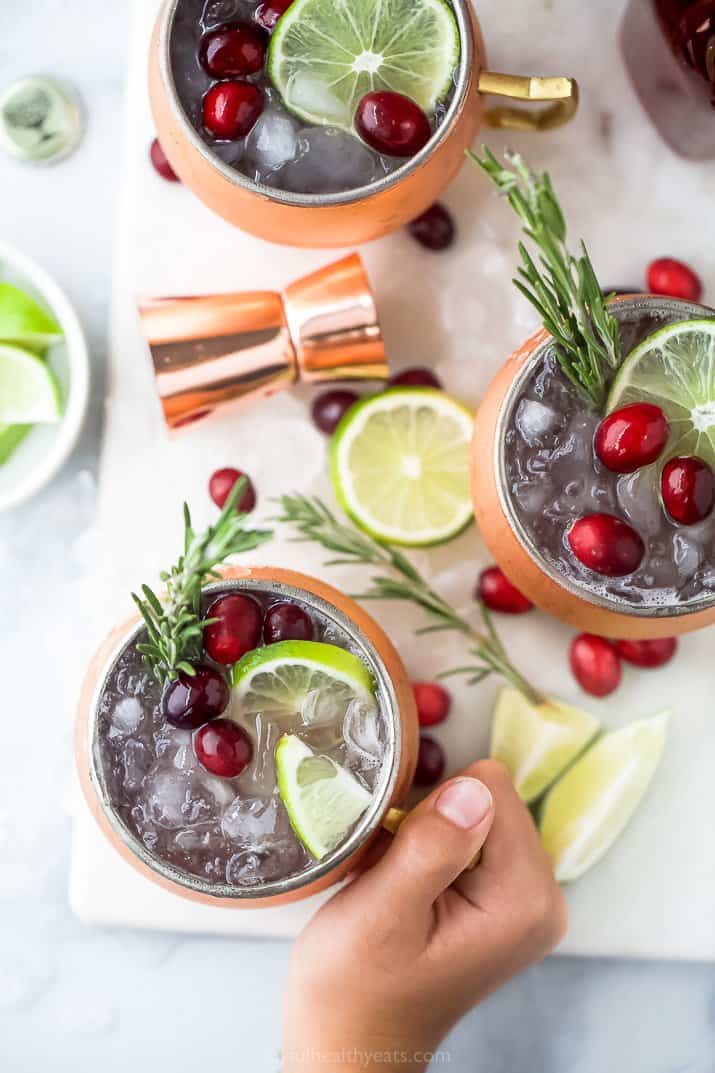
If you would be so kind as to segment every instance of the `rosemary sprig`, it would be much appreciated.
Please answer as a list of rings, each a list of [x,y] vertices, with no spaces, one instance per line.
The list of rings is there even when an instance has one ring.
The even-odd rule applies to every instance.
[[[605,405],[609,374],[621,364],[621,346],[617,323],[609,311],[584,243],[578,258],[572,255],[566,246],[567,229],[564,217],[548,173],[535,174],[518,154],[506,153],[507,166],[502,166],[487,148],[483,147],[483,157],[469,154],[505,196],[522,222],[524,234],[537,246],[540,253],[538,265],[522,243],[518,244],[522,263],[514,283],[541,315],[544,326],[554,338],[556,357],[563,372],[592,408],[601,411]]]
[[[336,517],[320,499],[294,494],[279,497],[281,512],[276,521],[291,525],[300,533],[298,540],[316,542],[338,556],[327,561],[325,565],[373,565],[390,572],[372,576],[370,587],[355,598],[365,600],[403,600],[412,602],[427,612],[434,621],[416,632],[422,634],[450,630],[462,633],[470,641],[470,652],[476,663],[447,673],[466,673],[471,683],[476,683],[491,673],[499,674],[534,703],[542,699],[538,692],[511,663],[496,633],[486,608],[480,604],[485,630],[481,634],[431,587],[406,557],[392,545],[379,543]]]
[[[246,478],[241,478],[234,486],[217,521],[202,533],[196,534],[193,529],[188,506],[184,503],[184,552],[170,571],[161,573],[161,579],[165,584],[163,603],[148,585],[142,585],[143,599],[132,593],[133,598],[145,622],[149,641],[137,645],[148,668],[160,683],[171,681],[182,671],[190,675],[195,674],[191,661],[199,656],[201,634],[207,622],[201,620],[200,600],[203,585],[220,577],[215,568],[224,562],[229,556],[254,549],[272,537],[272,531],[245,529],[246,515],[237,512],[236,507],[246,487]]]

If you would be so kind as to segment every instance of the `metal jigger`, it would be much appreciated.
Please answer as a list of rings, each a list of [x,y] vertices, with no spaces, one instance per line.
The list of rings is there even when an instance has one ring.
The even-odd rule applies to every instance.
[[[150,348],[159,396],[167,424],[172,430],[226,412],[300,382],[311,383],[352,380],[386,380],[388,367],[374,299],[361,258],[355,253],[290,284],[281,294],[273,291],[240,292],[206,296],[144,299],[138,302],[142,327]]]

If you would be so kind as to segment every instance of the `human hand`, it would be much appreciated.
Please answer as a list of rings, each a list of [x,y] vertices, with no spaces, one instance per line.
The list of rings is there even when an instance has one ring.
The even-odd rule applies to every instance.
[[[290,966],[285,1003],[284,1073],[349,1073],[373,1069],[422,1072],[435,1048],[461,1016],[503,982],[547,954],[564,934],[567,918],[565,903],[529,812],[517,796],[507,771],[497,762],[487,760],[476,763],[434,791],[411,813],[380,860],[340,891],[316,915],[295,944]],[[473,871],[463,871],[480,848],[482,859]]]

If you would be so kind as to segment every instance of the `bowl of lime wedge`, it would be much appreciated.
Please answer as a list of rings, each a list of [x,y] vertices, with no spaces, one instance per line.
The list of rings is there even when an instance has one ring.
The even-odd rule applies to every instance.
[[[13,507],[36,493],[52,479],[75,447],[87,408],[89,383],[89,356],[83,330],[71,304],[56,282],[38,265],[11,247],[0,243],[0,511]]]

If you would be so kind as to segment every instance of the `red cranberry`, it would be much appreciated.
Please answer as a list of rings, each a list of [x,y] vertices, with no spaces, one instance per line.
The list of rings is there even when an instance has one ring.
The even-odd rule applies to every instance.
[[[265,61],[265,40],[260,30],[248,23],[232,22],[224,25],[205,34],[201,42],[199,53],[199,59],[202,66],[212,77],[223,79],[254,74],[262,69]]]
[[[615,642],[615,646],[620,656],[629,663],[642,668],[656,668],[668,663],[674,655],[677,647],[677,638],[662,638],[650,640],[632,641],[622,640]]]
[[[273,31],[278,21],[292,3],[292,0],[266,0],[259,4],[254,14],[254,18],[263,28],[269,32]]]
[[[287,602],[282,602],[272,606],[266,616],[263,629],[264,642],[270,644],[288,640],[312,641],[314,637],[314,624],[309,614],[298,605]]]
[[[436,202],[421,215],[411,222],[408,226],[409,233],[424,247],[435,252],[443,251],[452,245],[456,235],[456,230],[454,220],[451,214],[443,204]]]
[[[419,725],[423,727],[427,727],[440,724],[446,720],[451,709],[452,699],[448,691],[436,682],[415,682],[412,686],[416,702]]]
[[[655,461],[661,454],[668,440],[670,429],[667,419],[659,407],[648,403],[636,403],[624,407],[612,413],[602,421],[597,430],[595,440],[595,450],[600,460],[609,470],[620,473],[630,473]]]
[[[325,392],[316,397],[313,403],[311,412],[313,421],[319,430],[329,435],[333,433],[347,411],[360,398],[355,391],[340,389],[333,389]]]
[[[203,121],[205,126],[214,137],[221,140],[233,140],[247,135],[262,112],[264,105],[264,97],[260,88],[249,82],[237,80],[215,84],[206,94],[203,101]]]
[[[604,638],[582,632],[573,641],[570,648],[570,665],[575,678],[584,691],[598,697],[605,697],[617,688],[621,679],[621,667],[620,658],[613,644]]]
[[[490,610],[513,615],[528,612],[533,608],[533,603],[513,585],[499,567],[495,565],[482,571],[479,576],[475,596]]]
[[[650,263],[647,272],[647,284],[650,292],[696,302],[700,301],[702,294],[702,284],[699,278],[691,268],[682,262],[671,258],[660,258]]]
[[[370,147],[380,154],[399,157],[411,157],[420,151],[429,140],[432,133],[428,117],[412,99],[401,94],[388,91],[378,91],[366,94],[358,104],[355,119],[356,132]]]
[[[221,718],[207,724],[198,731],[194,739],[194,747],[197,758],[204,768],[214,775],[225,778],[235,778],[243,772],[252,759],[253,747],[250,739],[244,729],[228,719]]]
[[[414,367],[403,370],[389,379],[389,387],[428,387],[442,390],[442,385],[439,379],[429,368],[423,367]]]
[[[610,514],[598,513],[583,517],[574,523],[568,533],[568,542],[573,553],[580,562],[591,570],[610,577],[620,577],[631,573],[637,569],[641,562],[644,554],[644,545],[639,535],[628,524]]]
[[[683,525],[691,525],[701,521],[709,515],[715,502],[715,481],[712,470],[705,462],[694,456],[672,458],[664,467],[661,479],[661,492],[664,505],[671,518],[677,523]]]
[[[228,467],[215,471],[212,475],[209,482],[209,493],[213,501],[219,508],[223,508],[236,482],[242,477],[246,477],[246,484],[236,509],[241,513],[250,513],[256,506],[256,496],[255,489],[250,479],[240,470]]]
[[[162,712],[167,722],[182,729],[194,729],[220,716],[228,706],[230,691],[227,682],[219,671],[199,663],[195,668],[195,674],[191,676],[182,671],[166,688],[162,697]]]
[[[208,608],[206,618],[218,620],[204,627],[203,636],[204,648],[208,656],[217,663],[224,665],[234,664],[244,655],[259,645],[262,628],[262,610],[255,600],[243,594],[235,593],[218,598]]]
[[[171,182],[180,182],[179,178],[174,171],[165,154],[157,138],[151,142],[150,149],[150,159],[153,166],[157,173],[165,180]]]
[[[433,785],[443,776],[446,760],[443,748],[436,740],[429,736],[423,734],[420,738],[417,766],[414,778],[414,785],[424,787]]]

